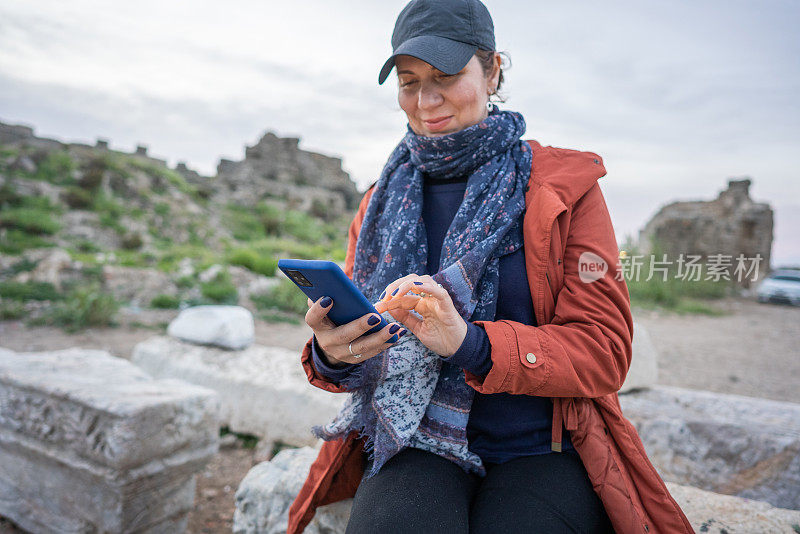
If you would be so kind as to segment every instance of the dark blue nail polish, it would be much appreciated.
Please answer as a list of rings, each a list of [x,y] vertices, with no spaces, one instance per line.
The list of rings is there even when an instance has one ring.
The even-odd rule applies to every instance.
[[[393,334],[401,327],[398,325],[394,324],[389,328],[389,332],[392,334]]]
[[[396,294],[399,289],[400,288],[396,288],[392,293],[392,297],[393,296]]]
[[[379,317],[375,315],[371,315],[368,319],[367,321],[369,325],[375,325],[380,322],[380,318]]]
[[[331,305],[332,301],[332,299],[328,296],[326,296],[321,299],[320,304],[323,308],[326,308]]]
[[[398,333],[398,337],[401,337],[407,333],[407,331],[408,330],[404,329]]]
[[[423,283],[421,282],[415,281],[414,284],[419,285],[423,285]]]
[[[383,291],[380,296],[379,299],[379,300],[383,299],[386,293],[387,292]]]

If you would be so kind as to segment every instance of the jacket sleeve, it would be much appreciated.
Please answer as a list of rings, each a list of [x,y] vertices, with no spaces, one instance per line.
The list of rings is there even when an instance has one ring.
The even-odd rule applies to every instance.
[[[509,320],[475,322],[484,327],[491,344],[492,369],[484,379],[465,370],[466,382],[480,393],[502,392],[550,397],[598,397],[620,390],[631,362],[633,326],[628,289],[624,279],[617,271],[619,253],[611,220],[599,184],[595,183],[573,206],[563,259],[564,282],[556,297],[553,320],[536,327]],[[581,255],[588,252],[599,256],[609,268],[599,279],[590,282],[582,281],[579,272]]]
[[[306,343],[301,352],[301,363],[309,381],[312,385],[333,393],[339,393],[348,391],[346,388],[322,374],[314,367],[312,351],[313,334]],[[347,249],[346,254],[344,271],[347,276],[352,279],[355,251],[357,239],[369,200],[374,190],[372,185],[366,192],[362,198],[356,214],[349,227]]]

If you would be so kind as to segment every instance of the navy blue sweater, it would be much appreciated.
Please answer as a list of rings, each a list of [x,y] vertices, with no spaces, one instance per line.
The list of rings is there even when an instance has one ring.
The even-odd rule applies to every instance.
[[[476,392],[472,404],[467,426],[469,449],[480,457],[484,462],[501,463],[517,457],[551,452],[552,402],[549,398],[505,393],[483,394]],[[444,182],[426,181],[424,185],[423,216],[426,229],[428,248],[428,275],[438,271],[442,243],[450,224],[462,201],[466,186],[466,178]],[[531,299],[524,257],[524,247],[499,259],[500,283],[495,320],[505,319],[536,326],[536,321]],[[469,321],[467,335],[456,353],[448,358],[443,358],[443,365],[456,365],[484,378],[492,367],[489,340],[485,330]],[[314,365],[321,374],[334,381],[343,379],[356,364],[335,368],[325,364],[319,357],[319,349],[314,339],[312,351]],[[569,432],[563,429],[563,450],[572,450]]]

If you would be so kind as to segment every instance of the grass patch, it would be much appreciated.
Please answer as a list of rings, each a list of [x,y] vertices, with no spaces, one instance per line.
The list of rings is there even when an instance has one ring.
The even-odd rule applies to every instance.
[[[50,247],[54,247],[55,244],[40,236],[36,235],[32,235],[17,229],[9,229],[4,232],[0,230],[0,253],[12,255],[17,255],[29,249]]]
[[[698,271],[689,276],[682,272],[684,279],[679,276],[676,260],[666,257],[673,263],[664,265],[667,275],[657,270],[662,265],[652,265],[653,274],[648,281],[653,260],[662,261],[664,257],[660,247],[654,246],[650,254],[642,255],[638,248],[630,244],[630,239],[622,248],[626,253],[627,257],[621,260],[625,270],[625,277],[631,300],[632,306],[648,309],[661,308],[681,314],[721,315],[725,313],[712,305],[711,302],[735,294],[734,284],[730,281],[722,279],[716,281],[708,277],[705,264],[698,264]]]
[[[21,207],[5,209],[0,213],[0,228],[7,228],[16,229],[29,234],[38,235],[52,235],[60,230],[61,225],[51,217],[49,211],[37,208]]]
[[[236,304],[238,300],[238,292],[236,287],[232,282],[230,274],[225,270],[221,270],[213,279],[208,282],[201,283],[201,294],[206,298],[216,303],[227,304]]]
[[[50,151],[38,164],[37,169],[32,178],[49,182],[58,185],[71,185],[75,183],[73,176],[76,166],[75,162],[66,150]]]
[[[236,249],[229,254],[227,258],[228,263],[234,265],[238,265],[246,268],[253,272],[268,276],[274,276],[277,268],[277,260],[270,256],[260,254],[256,251],[252,249]]]
[[[33,300],[40,301],[55,301],[63,299],[63,295],[59,293],[51,283],[31,281],[27,282],[4,281],[0,281],[0,298],[18,301],[29,301]]]
[[[58,302],[41,317],[29,321],[29,325],[51,325],[58,326],[70,334],[91,326],[117,326],[114,318],[120,306],[113,296],[100,290],[99,285],[93,284],[88,286],[78,287],[71,290],[63,300]]]
[[[24,306],[22,303],[13,301],[0,301],[0,320],[15,320],[23,318],[25,314]]]
[[[281,279],[279,283],[266,293],[255,295],[251,295],[250,298],[259,310],[275,309],[299,315],[304,315],[308,309],[306,295],[292,282],[286,279]]]
[[[278,310],[268,309],[257,313],[257,316],[262,320],[269,323],[285,323],[295,325],[299,325],[303,322],[297,315],[284,312]]]
[[[151,299],[150,305],[152,308],[163,309],[178,309],[181,301],[179,297],[164,294],[160,294]]]

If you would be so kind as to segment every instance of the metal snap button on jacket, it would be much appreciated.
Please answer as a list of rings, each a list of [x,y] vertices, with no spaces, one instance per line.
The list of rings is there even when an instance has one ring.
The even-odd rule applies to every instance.
[[[532,364],[536,362],[536,356],[532,353],[527,353],[526,358],[527,361]]]

